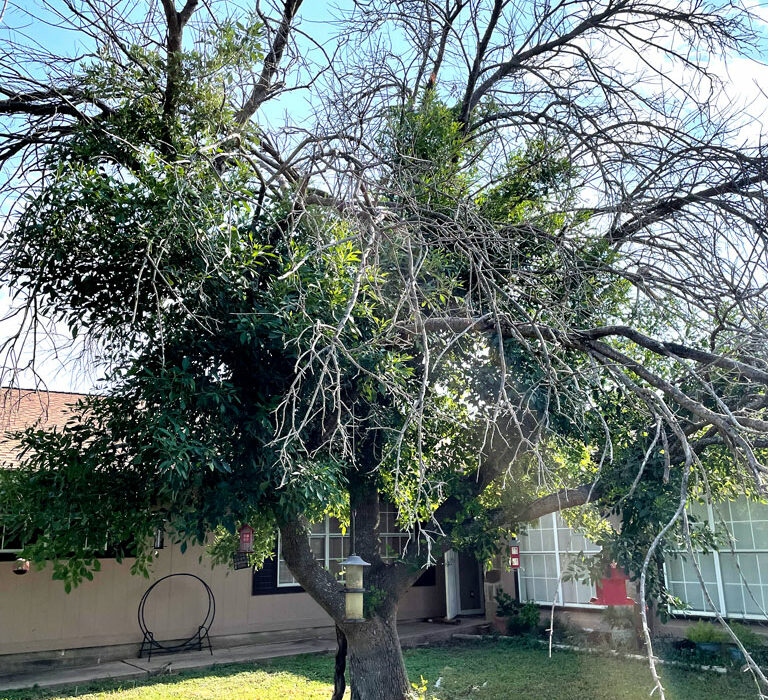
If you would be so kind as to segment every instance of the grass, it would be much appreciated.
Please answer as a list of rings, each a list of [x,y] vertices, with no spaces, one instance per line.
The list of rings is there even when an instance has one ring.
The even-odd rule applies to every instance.
[[[411,680],[426,679],[428,686],[428,698],[438,700],[503,700],[510,697],[553,700],[580,698],[591,700],[646,700],[652,687],[647,665],[641,662],[557,650],[549,660],[544,650],[513,642],[484,641],[463,643],[405,651],[405,658]],[[221,667],[140,681],[100,682],[76,689],[13,691],[0,696],[0,700],[28,700],[77,698],[81,700],[271,700],[286,698],[293,700],[326,700],[330,697],[333,661],[328,654],[285,658],[254,664]],[[749,674],[734,672],[727,675],[670,667],[660,669],[668,700],[736,700],[759,697]],[[440,678],[440,688],[434,688]]]

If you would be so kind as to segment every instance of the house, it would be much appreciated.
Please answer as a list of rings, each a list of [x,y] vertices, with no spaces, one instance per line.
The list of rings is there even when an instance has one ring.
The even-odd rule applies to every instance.
[[[331,631],[331,619],[294,580],[281,557],[279,539],[275,556],[259,571],[212,567],[201,547],[191,547],[184,552],[167,540],[157,554],[150,580],[130,574],[131,561],[103,558],[101,571],[67,595],[61,582],[52,580],[50,568],[15,577],[12,572],[22,543],[6,539],[0,520],[0,674],[12,670],[23,659],[37,659],[42,665],[55,658],[74,663],[95,658],[126,658],[137,654],[142,637],[137,620],[137,609],[144,593],[154,581],[172,573],[192,573],[207,583],[215,598],[215,619],[210,631],[214,647],[242,643],[244,635],[271,640],[321,635]],[[481,566],[474,557],[450,553],[448,568],[441,563],[427,570],[401,600],[398,619],[405,621],[485,612]],[[148,600],[144,615],[157,640],[173,640],[187,638],[205,616],[208,598],[200,584],[191,577],[178,577],[162,582]],[[82,395],[56,392],[6,391],[0,409],[3,432],[33,425],[54,428],[65,424],[72,406]],[[348,539],[334,518],[315,524],[311,536],[313,550],[331,571],[338,569],[340,561],[349,553]],[[395,555],[403,547],[408,536],[396,528],[394,511],[382,509],[381,518],[385,550]],[[14,465],[18,445],[7,435],[0,440],[0,457],[7,468]],[[446,604],[446,583],[451,603]]]
[[[21,577],[11,574],[22,543],[6,538],[0,521],[0,675],[25,659],[48,663],[54,658],[75,663],[93,658],[124,658],[137,654],[142,635],[136,618],[140,600],[150,585],[171,573],[192,573],[208,583],[215,598],[216,616],[210,633],[215,646],[233,645],[248,640],[288,639],[327,634],[331,629],[331,619],[299,586],[282,560],[279,538],[274,556],[258,571],[212,567],[200,547],[191,547],[184,553],[169,541],[158,551],[150,580],[129,574],[131,560],[102,559],[102,571],[67,595],[61,582],[52,580],[50,570],[33,571]],[[597,553],[598,548],[568,526],[559,514],[550,514],[533,523],[520,538],[520,570],[509,571],[500,560],[496,568],[485,573],[472,555],[450,551],[407,592],[398,608],[400,621],[482,614],[493,611],[493,595],[499,588],[548,607],[557,596],[559,610],[578,624],[593,626],[598,607],[589,602],[595,595],[594,586],[561,578],[571,559],[581,553]],[[768,505],[737,499],[714,508],[695,506],[712,528],[720,521],[734,536],[734,550],[698,556],[709,593],[725,617],[764,621],[768,607]],[[204,616],[208,600],[204,590],[192,577],[178,577],[161,583],[148,601],[144,615],[158,640],[185,639]],[[7,431],[35,424],[52,428],[65,424],[72,404],[83,395],[52,392],[21,391],[4,397],[1,430]],[[689,605],[679,616],[711,616],[691,564],[679,558],[668,561],[664,570],[670,590]],[[331,571],[337,570],[350,548],[337,520],[328,518],[314,526],[311,536],[313,550]],[[408,536],[397,528],[394,510],[383,508],[381,515],[384,549],[395,556],[403,547]],[[0,460],[11,468],[16,458],[16,443],[7,436],[0,440]]]

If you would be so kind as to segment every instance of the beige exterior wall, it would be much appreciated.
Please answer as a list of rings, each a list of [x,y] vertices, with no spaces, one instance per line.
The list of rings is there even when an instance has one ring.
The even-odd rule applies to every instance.
[[[183,555],[176,546],[160,550],[150,580],[130,574],[130,559],[118,564],[113,560],[102,560],[102,569],[91,582],[86,581],[67,595],[62,583],[51,579],[50,568],[20,576],[13,575],[13,562],[0,562],[0,655],[111,645],[138,644],[142,639],[137,620],[137,610],[141,597],[152,582],[170,573],[186,572],[198,575],[211,587],[216,600],[216,616],[210,632],[215,646],[215,637],[287,630],[307,630],[330,626],[331,618],[305,593],[252,596],[250,569],[234,571],[222,566],[212,569],[201,549],[190,548]],[[195,632],[205,613],[207,599],[201,586],[191,578],[183,577],[161,583],[153,592],[145,611],[147,622],[158,640],[186,638]],[[399,619],[404,620],[444,615],[444,589],[441,568],[437,573],[437,586],[412,588],[401,601]]]

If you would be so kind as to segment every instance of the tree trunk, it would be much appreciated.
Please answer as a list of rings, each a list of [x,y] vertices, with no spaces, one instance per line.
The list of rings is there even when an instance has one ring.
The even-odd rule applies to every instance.
[[[337,651],[335,663],[334,684],[334,689],[331,700],[343,700],[346,687],[345,677],[347,653],[347,640],[343,630],[336,624],[337,647]]]
[[[394,615],[388,618],[376,617],[361,623],[346,623],[344,627],[347,638],[351,693],[351,700],[405,700],[408,696],[410,688],[397,633]]]

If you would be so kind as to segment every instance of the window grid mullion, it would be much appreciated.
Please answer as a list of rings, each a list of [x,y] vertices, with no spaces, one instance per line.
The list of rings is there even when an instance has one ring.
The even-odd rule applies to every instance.
[[[728,615],[725,597],[720,558],[720,552],[718,550],[713,552],[713,557],[716,581],[719,599],[719,604],[718,608],[721,615],[726,616]],[[710,531],[714,534],[715,530],[714,512],[711,503],[707,503],[707,508]]]

